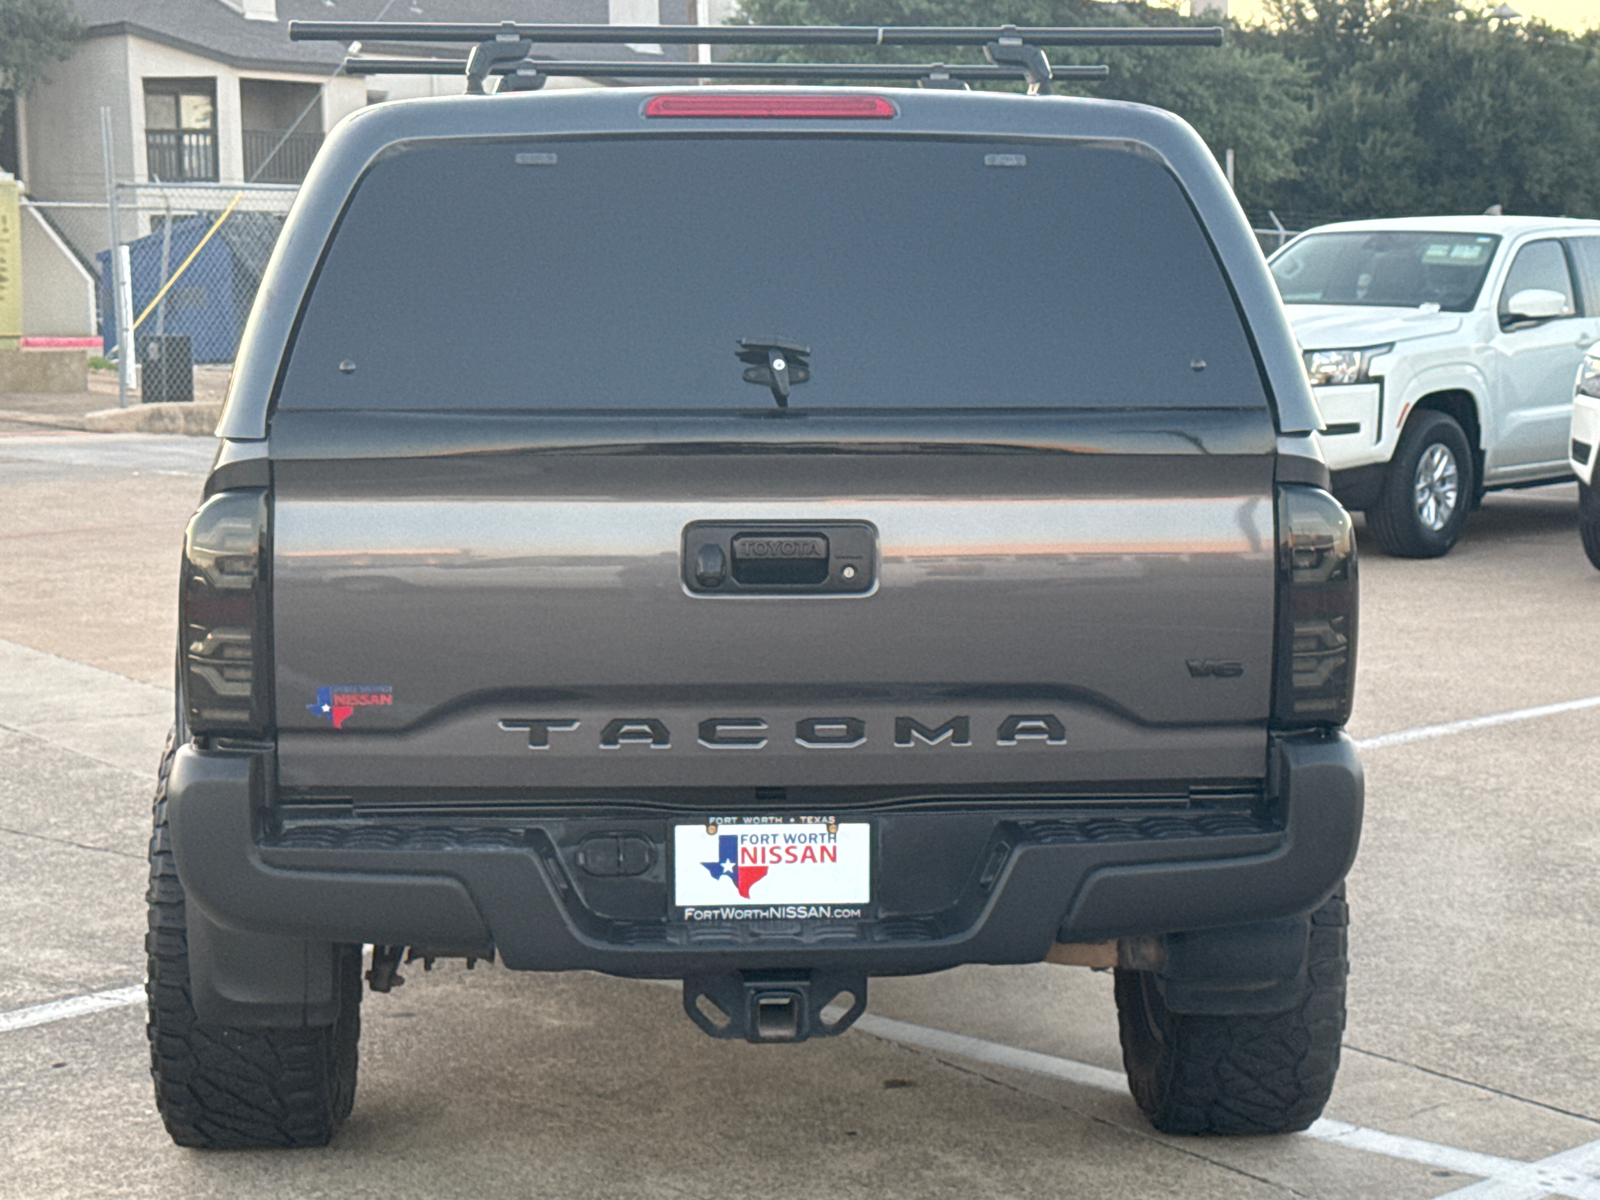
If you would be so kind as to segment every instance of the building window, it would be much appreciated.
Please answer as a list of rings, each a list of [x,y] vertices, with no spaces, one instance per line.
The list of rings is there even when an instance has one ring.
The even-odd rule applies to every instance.
[[[303,180],[323,141],[321,88],[319,84],[249,79],[241,79],[240,86],[244,178],[250,182],[298,184]]]
[[[219,177],[215,109],[215,79],[148,79],[144,80],[147,167],[150,178],[168,182],[195,181],[216,181]]]

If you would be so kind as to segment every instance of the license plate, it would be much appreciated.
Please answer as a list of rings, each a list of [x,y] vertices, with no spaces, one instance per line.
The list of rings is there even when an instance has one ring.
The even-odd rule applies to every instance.
[[[673,835],[673,904],[692,918],[691,910],[748,909],[747,917],[849,919],[863,916],[861,908],[871,902],[871,829],[868,823],[828,823],[796,820],[742,821],[674,826]]]

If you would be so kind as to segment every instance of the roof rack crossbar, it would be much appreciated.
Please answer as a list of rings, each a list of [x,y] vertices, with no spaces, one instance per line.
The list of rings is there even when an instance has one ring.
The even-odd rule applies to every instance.
[[[1221,46],[1222,27],[1024,27],[812,26],[582,25],[578,24],[337,22],[290,20],[288,34],[293,41],[481,43],[509,36],[537,43],[716,45],[979,46],[1009,40],[1032,46],[1070,47],[1133,46]]]
[[[1103,77],[1105,67],[1051,68],[1044,46],[1177,46],[1221,44],[1221,27],[1047,27],[697,26],[640,26],[523,24],[411,23],[290,21],[289,38],[298,41],[475,43],[465,65],[468,94],[482,94],[488,74],[510,76],[501,90],[537,90],[551,74],[622,78],[785,79],[916,79],[927,88],[965,87],[970,80],[1024,78],[1030,94],[1049,94],[1054,79]],[[559,71],[530,59],[535,43],[899,46],[981,47],[991,67],[987,70],[959,65],[839,64],[592,63]],[[388,60],[389,73],[449,73],[455,65],[448,60]],[[342,68],[347,73],[384,73],[383,59],[348,58]],[[448,68],[435,72],[434,61]]]
[[[486,74],[523,79],[516,90],[532,90],[539,76],[632,79],[705,79],[726,81],[784,79],[818,79],[908,81],[1008,81],[1029,78],[1024,67],[935,63],[931,64],[659,63],[570,60],[548,61],[528,58],[517,61],[499,61],[489,65]],[[456,59],[346,57],[341,71],[346,74],[461,75],[464,60]],[[1053,79],[1103,79],[1110,73],[1104,65],[1052,67]]]

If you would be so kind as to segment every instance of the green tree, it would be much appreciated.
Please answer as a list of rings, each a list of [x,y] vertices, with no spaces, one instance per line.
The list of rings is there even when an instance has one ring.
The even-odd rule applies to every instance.
[[[1282,208],[1357,216],[1475,212],[1500,203],[1508,212],[1600,216],[1600,176],[1594,171],[1600,140],[1593,114],[1600,109],[1600,48],[1534,21],[1520,26],[1451,0],[1276,0],[1274,34],[1284,53],[1302,63],[1319,81],[1308,138],[1300,154],[1300,177],[1276,189]]]
[[[37,83],[48,81],[47,68],[52,61],[66,61],[83,30],[67,0],[0,0],[0,117],[4,116],[14,94],[26,95]]]
[[[1174,111],[1190,122],[1220,160],[1227,148],[1236,151],[1236,183],[1241,202],[1248,207],[1265,205],[1275,184],[1295,177],[1299,170],[1296,158],[1312,116],[1308,71],[1257,38],[1216,49],[1108,49],[1050,53],[1054,64],[1104,62],[1112,72],[1105,82],[1058,86],[1058,91],[1153,104]],[[763,24],[918,25],[1167,25],[1193,23],[1170,9],[1137,3],[1103,5],[1081,0],[1019,0],[999,10],[979,0],[746,0],[741,11],[747,21]],[[833,47],[789,47],[776,52],[763,48],[746,53],[746,58],[776,57],[783,61],[872,61],[874,52],[844,53]],[[925,61],[933,56],[926,50],[885,51],[881,60]],[[949,60],[981,61],[981,51],[948,52]]]
[[[1227,148],[1236,151],[1235,188],[1241,203],[1248,208],[1265,208],[1274,194],[1275,185],[1298,178],[1297,153],[1305,141],[1311,118],[1310,89],[1304,69],[1279,54],[1226,46],[1212,50],[1149,51],[1105,56],[1114,73],[1098,93],[1107,98],[1134,100],[1176,112],[1191,124],[1221,161]]]
[[[1257,32],[1269,43],[1308,67],[1320,87],[1327,88],[1358,62],[1370,54],[1377,24],[1386,11],[1383,0],[1267,0],[1268,22],[1266,29]]]

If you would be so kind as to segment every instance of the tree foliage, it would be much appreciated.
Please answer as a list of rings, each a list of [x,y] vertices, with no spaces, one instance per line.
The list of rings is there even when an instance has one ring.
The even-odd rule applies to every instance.
[[[1450,0],[1275,0],[1278,50],[1306,66],[1319,79],[1309,139],[1301,154],[1299,180],[1284,185],[1279,195],[1287,207],[1362,215],[1476,212],[1498,203],[1508,212],[1600,217],[1600,173],[1593,168],[1600,150],[1600,46],[1592,39],[1577,39],[1535,21],[1520,26]]]
[[[1600,216],[1600,31],[1576,37],[1540,23],[1498,20],[1483,0],[1268,0],[1269,19],[1253,27],[1230,26],[1227,45],[1218,50],[1113,48],[1079,54],[1052,54],[1052,62],[1103,61],[1113,72],[1106,82],[1060,90],[1160,105],[1188,119],[1221,160],[1226,149],[1235,150],[1237,194],[1248,209],[1347,217],[1482,211],[1497,203],[1508,212]],[[1000,8],[977,0],[744,0],[743,19],[776,24],[1078,25],[1188,23],[1174,9],[1141,3],[1098,4],[1085,0],[1023,0]],[[836,50],[801,47],[783,51],[791,59],[837,57]],[[894,57],[918,59],[926,52],[910,51]]]
[[[1058,86],[1058,91],[1153,104],[1176,112],[1189,121],[1221,159],[1226,148],[1236,150],[1238,193],[1247,204],[1266,204],[1270,186],[1298,175],[1297,156],[1311,118],[1311,100],[1305,69],[1284,56],[1239,45],[1213,50],[1111,48],[1073,52],[1051,51],[1051,61],[1059,65],[1100,61],[1112,69],[1106,82]],[[1164,25],[1192,23],[1169,10],[1137,3],[1107,5],[1081,0],[1021,0],[1000,10],[982,0],[744,0],[742,16],[759,24],[924,25]],[[837,48],[791,47],[782,52],[785,60],[844,59]],[[892,54],[898,60],[927,61],[927,50],[913,49]],[[962,54],[964,60],[983,61],[976,50]],[[769,57],[764,47],[748,57]],[[857,53],[851,59],[871,59],[871,53]]]
[[[10,94],[25,94],[37,84],[48,80],[48,64],[68,59],[81,32],[80,23],[67,0],[0,0],[0,115],[4,115],[10,101]]]

